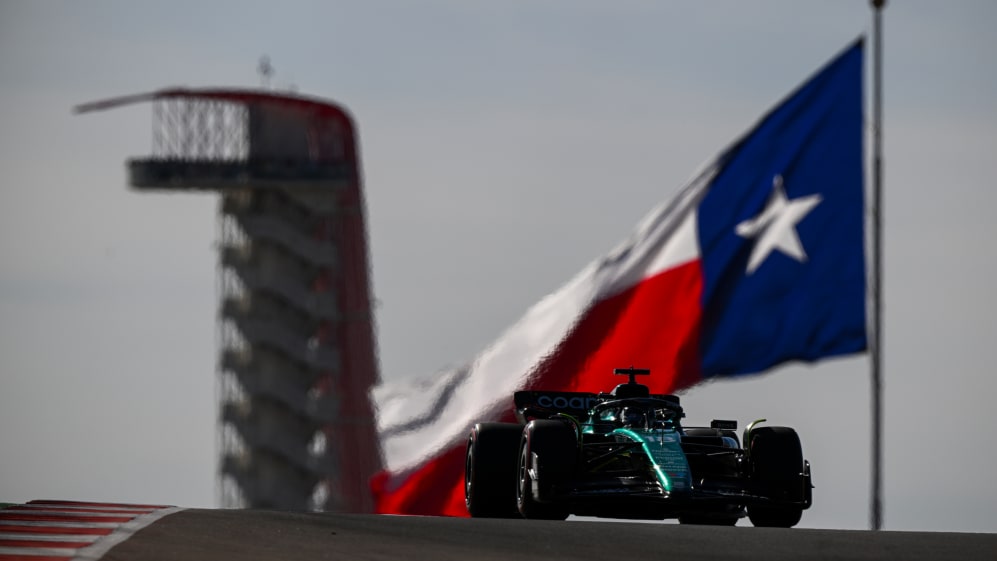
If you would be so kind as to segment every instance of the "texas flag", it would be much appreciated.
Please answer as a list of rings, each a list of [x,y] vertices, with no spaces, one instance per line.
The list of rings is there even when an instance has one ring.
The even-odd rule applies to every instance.
[[[786,361],[811,361],[866,350],[862,82],[863,43],[861,38],[808,80],[704,168],[673,198],[654,209],[619,247],[590,264],[564,286],[540,301],[469,364],[424,381],[385,386],[374,391],[386,469],[371,481],[379,513],[467,516],[463,493],[466,438],[473,423],[485,421],[513,421],[513,392],[532,389],[599,392],[613,385],[612,369],[632,365],[651,369],[648,384],[655,393],[677,392],[709,378],[756,374]]]

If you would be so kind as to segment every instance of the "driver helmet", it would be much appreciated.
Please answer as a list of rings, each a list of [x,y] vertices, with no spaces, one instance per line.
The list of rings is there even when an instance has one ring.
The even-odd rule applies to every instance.
[[[631,428],[635,428],[644,427],[646,418],[644,413],[641,409],[633,407],[628,407],[623,409],[621,417],[624,425]]]

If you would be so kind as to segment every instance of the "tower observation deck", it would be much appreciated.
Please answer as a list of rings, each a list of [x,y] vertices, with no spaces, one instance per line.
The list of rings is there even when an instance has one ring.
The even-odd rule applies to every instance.
[[[219,490],[222,506],[371,513],[373,506],[367,479],[382,467],[369,389],[379,381],[372,312],[364,201],[354,125],[345,109],[328,101],[267,91],[222,89],[167,89],[81,105],[77,112],[101,110],[139,102],[153,103],[152,156],[127,161],[131,186],[138,191],[207,191],[219,194],[218,223],[219,354],[217,363],[220,437]]]

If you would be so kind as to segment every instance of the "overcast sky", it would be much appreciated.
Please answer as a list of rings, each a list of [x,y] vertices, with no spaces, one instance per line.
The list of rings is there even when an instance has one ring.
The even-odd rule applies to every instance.
[[[274,86],[338,101],[350,109],[358,123],[366,187],[381,366],[385,381],[427,375],[466,362],[537,301],[625,237],[638,220],[812,72],[872,26],[866,1],[560,2],[36,2],[0,0],[0,497],[0,502],[47,498],[167,503],[196,508],[216,506],[215,196],[204,194],[139,194],[128,190],[124,161],[151,151],[151,111],[148,104],[74,117],[74,104],[171,85],[258,87],[257,62],[266,53],[275,67]],[[997,318],[995,237],[997,117],[997,2],[893,0],[886,11],[885,528],[896,530],[997,531],[997,487],[989,474],[997,460],[993,340]],[[815,506],[803,516],[803,527],[867,528],[870,454],[868,358],[861,355],[698,388],[683,396],[690,420],[764,418],[798,428],[815,475]]]

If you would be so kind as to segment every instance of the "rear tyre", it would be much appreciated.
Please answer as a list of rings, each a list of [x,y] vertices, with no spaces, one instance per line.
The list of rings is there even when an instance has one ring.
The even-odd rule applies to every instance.
[[[752,464],[752,479],[764,495],[776,501],[803,502],[805,481],[803,476],[804,464],[800,439],[793,429],[786,427],[760,427],[750,432],[749,452]],[[787,528],[795,526],[800,521],[803,508],[799,506],[761,505],[748,506],[748,516],[754,526]]]
[[[519,512],[524,518],[533,519],[565,520],[569,513],[566,507],[554,502],[547,502],[562,484],[567,482],[573,474],[577,456],[577,444],[574,428],[561,421],[538,420],[530,422],[524,430],[520,450],[518,468],[518,484],[516,488],[516,502]],[[534,493],[534,479],[532,472],[537,474],[539,497]]]
[[[474,426],[469,436],[465,459],[465,504],[471,517],[500,518],[519,518],[516,499],[517,457],[522,430],[521,425],[510,423],[480,423]]]

